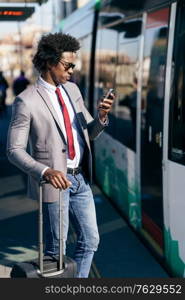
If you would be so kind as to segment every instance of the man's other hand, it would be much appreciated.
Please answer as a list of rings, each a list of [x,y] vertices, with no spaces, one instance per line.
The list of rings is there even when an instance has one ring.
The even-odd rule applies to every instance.
[[[49,182],[51,184],[57,189],[64,189],[64,190],[71,186],[72,184],[61,171],[55,170],[50,168],[46,170],[43,175],[43,178]]]

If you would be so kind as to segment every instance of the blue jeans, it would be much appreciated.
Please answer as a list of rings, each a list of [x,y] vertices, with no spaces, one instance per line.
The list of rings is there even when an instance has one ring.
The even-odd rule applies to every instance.
[[[77,236],[77,242],[74,255],[74,259],[77,264],[77,277],[82,278],[87,278],[89,273],[94,253],[97,249],[99,241],[99,237],[97,225],[95,208],[93,195],[90,187],[81,172],[77,175],[67,174],[67,178],[72,184],[70,187],[63,191],[62,203],[63,209],[63,235],[64,255],[65,253],[69,222],[69,210],[72,223],[75,229]],[[48,203],[43,203],[44,226],[46,239],[45,242],[45,255],[57,255],[59,252],[59,201]]]

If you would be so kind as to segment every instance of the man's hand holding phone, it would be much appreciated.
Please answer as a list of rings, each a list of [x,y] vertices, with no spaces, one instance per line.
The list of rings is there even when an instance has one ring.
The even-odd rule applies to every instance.
[[[102,98],[98,106],[100,120],[103,122],[105,122],[107,115],[111,109],[115,99],[114,91],[113,89],[109,89],[109,90],[105,96],[105,97]]]

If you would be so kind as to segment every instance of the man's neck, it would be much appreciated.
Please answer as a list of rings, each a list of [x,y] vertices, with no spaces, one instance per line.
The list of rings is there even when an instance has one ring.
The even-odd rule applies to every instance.
[[[41,76],[43,80],[50,84],[54,86],[57,86],[58,84],[54,82],[53,78],[52,78],[50,73],[48,72],[44,73],[42,73]]]

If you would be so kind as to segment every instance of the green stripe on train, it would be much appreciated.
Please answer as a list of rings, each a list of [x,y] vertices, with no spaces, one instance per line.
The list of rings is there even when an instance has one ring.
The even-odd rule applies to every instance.
[[[141,228],[141,216],[140,201],[138,195],[138,189],[135,182],[129,182],[127,174],[121,170],[115,167],[113,158],[110,156],[103,160],[96,158],[95,163],[96,165],[95,169],[96,173],[96,179],[100,185],[106,195],[111,198],[119,209],[126,215],[129,220],[130,224],[135,228]]]
[[[169,230],[165,230],[164,232],[165,246],[165,256],[168,267],[169,266],[172,271],[174,276],[180,277],[184,277],[185,269],[185,264],[181,258],[180,259],[179,250],[178,240],[173,240]]]

